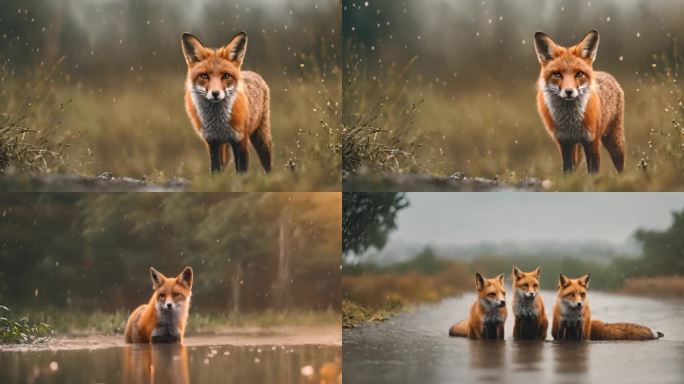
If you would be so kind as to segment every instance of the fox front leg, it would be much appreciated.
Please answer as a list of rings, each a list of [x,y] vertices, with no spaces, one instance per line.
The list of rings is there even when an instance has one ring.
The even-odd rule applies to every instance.
[[[567,173],[571,173],[574,169],[574,159],[573,161],[575,143],[571,141],[559,141],[559,145],[562,157],[563,165],[563,172],[567,174]]]
[[[242,142],[231,142],[231,147],[233,151],[235,163],[236,173],[243,173],[247,172],[249,159],[249,155],[247,146]]]
[[[211,166],[211,172],[213,173],[217,172],[221,170],[221,143],[217,141],[209,141],[208,144],[210,156]]]

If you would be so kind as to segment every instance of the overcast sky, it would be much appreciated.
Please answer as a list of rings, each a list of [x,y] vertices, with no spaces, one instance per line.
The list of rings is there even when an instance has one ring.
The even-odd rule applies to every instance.
[[[684,193],[408,193],[410,206],[399,213],[398,228],[390,237],[390,242],[396,240],[412,243],[451,244],[465,245],[484,242],[515,241],[545,241],[596,240],[618,244],[623,244],[637,228],[665,229],[671,224],[671,211],[684,209]]]

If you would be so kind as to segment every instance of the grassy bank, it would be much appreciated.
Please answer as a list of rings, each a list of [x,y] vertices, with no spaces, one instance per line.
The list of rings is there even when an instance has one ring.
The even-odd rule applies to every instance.
[[[561,172],[561,158],[556,146],[547,133],[537,113],[535,101],[534,76],[520,86],[503,89],[496,83],[481,83],[464,90],[443,88],[421,82],[410,70],[388,70],[385,78],[367,81],[362,72],[351,77],[355,80],[345,92],[345,101],[357,109],[345,115],[345,130],[343,136],[344,170],[362,175],[376,172],[425,173],[440,176],[460,175],[489,178],[515,184],[528,178],[547,180],[547,189],[574,191],[647,191],[684,190],[684,151],[683,92],[678,80],[678,68],[672,71],[663,58],[655,58],[656,65],[637,79],[619,76],[626,95],[625,116],[626,160],[624,173],[617,175],[606,151],[602,150],[601,174],[588,176],[585,163],[573,176],[564,177]]]
[[[232,166],[226,173],[213,177],[209,173],[209,157],[204,145],[193,129],[186,115],[183,100],[185,71],[168,73],[126,73],[116,79],[92,79],[74,80],[58,71],[40,71],[28,81],[7,68],[0,68],[0,173],[9,174],[68,172],[86,176],[109,175],[134,178],[159,183],[180,179],[189,180],[191,190],[338,190],[341,181],[339,172],[341,157],[339,152],[340,118],[340,82],[337,69],[331,64],[316,64],[313,59],[304,58],[301,71],[286,78],[267,79],[271,90],[271,110],[273,145],[273,171],[265,176],[255,152],[251,150],[249,173],[243,177],[237,177]]]
[[[241,328],[267,328],[285,326],[300,326],[339,325],[340,320],[339,312],[331,311],[268,311],[259,313],[229,314],[195,312],[191,310],[186,331],[188,335],[197,334],[219,334],[234,331]],[[115,335],[123,334],[125,324],[130,313],[126,311],[119,311],[111,313],[103,312],[71,311],[55,310],[53,311],[29,311],[21,314],[21,317],[32,324],[41,324],[49,330],[49,334],[82,336],[94,334]],[[23,342],[17,339],[2,342]]]
[[[656,277],[638,277],[626,279],[622,288],[617,290],[618,293],[643,296],[656,297],[679,298],[684,297],[684,276],[658,276]]]

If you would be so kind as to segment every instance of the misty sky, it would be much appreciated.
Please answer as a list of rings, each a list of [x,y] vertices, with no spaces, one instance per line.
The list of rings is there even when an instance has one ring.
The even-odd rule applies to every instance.
[[[680,193],[408,193],[411,206],[399,212],[398,228],[390,237],[390,243],[395,240],[408,243],[453,244],[462,245],[486,242],[513,241],[553,241],[596,240],[618,244],[624,243],[637,228],[665,229],[671,224],[671,211],[684,209],[684,194]]]

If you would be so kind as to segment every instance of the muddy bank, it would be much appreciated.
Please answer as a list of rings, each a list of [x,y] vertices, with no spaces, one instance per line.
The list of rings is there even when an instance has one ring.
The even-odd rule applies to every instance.
[[[38,174],[0,177],[0,192],[24,192],[28,191],[43,192],[173,192],[185,190],[188,183],[184,180],[175,180],[160,184],[152,183],[144,180],[126,177],[115,177],[106,173],[99,176],[84,176],[73,174]]]
[[[343,180],[343,191],[400,191],[404,192],[421,191],[485,192],[506,191],[519,191],[524,192],[541,191],[545,182],[534,178],[527,179],[515,184],[508,184],[499,180],[477,177],[467,177],[459,173],[448,177],[425,174],[412,174],[385,173],[369,175],[344,175]]]
[[[184,344],[188,347],[227,345],[225,346],[245,346],[278,345],[286,346],[295,345],[318,345],[341,346],[341,330],[339,326],[308,326],[303,327],[251,328],[243,328],[225,331],[220,334],[203,334],[186,336]],[[44,343],[38,344],[20,344],[0,345],[0,351],[47,351],[70,350],[93,350],[125,346],[123,335],[91,335],[87,336],[57,336]]]

